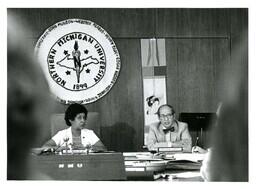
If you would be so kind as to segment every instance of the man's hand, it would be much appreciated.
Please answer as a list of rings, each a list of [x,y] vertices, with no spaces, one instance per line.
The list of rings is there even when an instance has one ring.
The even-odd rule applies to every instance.
[[[207,150],[204,149],[198,146],[193,146],[192,149],[192,153],[203,153],[201,154],[207,153]]]

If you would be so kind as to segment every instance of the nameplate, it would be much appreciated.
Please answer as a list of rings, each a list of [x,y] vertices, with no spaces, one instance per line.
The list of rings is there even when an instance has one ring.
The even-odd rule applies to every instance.
[[[68,168],[81,168],[85,167],[85,163],[62,163],[58,164],[58,166],[59,169]]]
[[[183,150],[183,148],[181,147],[160,147],[159,149],[158,147],[158,152],[182,152]]]

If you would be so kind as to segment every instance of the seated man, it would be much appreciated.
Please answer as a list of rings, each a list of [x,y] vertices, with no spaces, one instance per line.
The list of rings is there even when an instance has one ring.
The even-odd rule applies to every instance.
[[[182,147],[184,152],[191,152],[191,146],[192,142],[191,137],[188,130],[188,126],[187,123],[177,121],[175,118],[175,112],[172,106],[166,104],[160,106],[157,112],[158,116],[160,122],[150,125],[147,141],[147,146],[150,151],[157,151],[157,148],[162,147]]]
[[[79,104],[71,104],[67,109],[65,113],[65,120],[67,125],[71,127],[68,128],[60,131],[59,132],[43,145],[43,147],[50,148],[59,149],[62,147],[68,146],[72,145],[72,149],[79,149],[92,148],[93,151],[105,151],[106,149],[102,142],[100,140],[93,131],[85,128],[88,110],[85,107]]]

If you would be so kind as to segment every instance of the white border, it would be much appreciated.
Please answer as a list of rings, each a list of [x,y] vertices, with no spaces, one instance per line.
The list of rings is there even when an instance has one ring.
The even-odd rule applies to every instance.
[[[206,0],[208,1],[202,0],[172,0],[168,1],[164,0],[137,0],[136,3],[127,1],[121,2],[118,0],[107,0],[109,1],[101,0],[94,1],[88,0],[66,1],[60,1],[62,2],[57,1],[47,0],[40,1],[28,0],[24,1],[18,0],[2,0],[1,3],[2,7],[7,7],[12,8],[10,7],[29,8],[39,7],[46,8],[44,7],[55,8],[87,8],[91,7],[100,8],[157,8],[168,8],[166,7],[175,8],[230,8],[239,7],[239,8],[252,6],[254,0]]]
[[[6,105],[7,81],[6,56],[7,52],[6,45],[7,44],[6,39],[7,33],[6,29],[7,23],[7,13],[6,8],[17,7],[21,8],[30,7],[63,7],[70,8],[74,7],[79,8],[97,7],[102,8],[102,7],[121,8],[119,7],[130,8],[140,7],[147,8],[159,7],[180,8],[249,8],[249,87],[249,155],[250,159],[249,164],[250,169],[249,176],[249,183],[179,183],[157,182],[78,182],[59,182],[55,181],[51,182],[30,182],[32,181],[18,182],[6,181],[6,153],[1,153],[0,165],[1,169],[0,174],[1,184],[0,182],[1,188],[17,187],[22,188],[41,188],[50,187],[59,188],[94,187],[128,188],[134,187],[149,188],[160,188],[164,187],[177,188],[212,188],[216,189],[216,187],[227,188],[255,188],[256,180],[255,170],[256,168],[255,144],[256,136],[256,124],[255,99],[256,95],[255,90],[255,81],[256,77],[255,70],[256,54],[255,52],[256,48],[255,30],[256,18],[254,0],[173,0],[168,2],[160,0],[138,0],[134,2],[130,1],[124,1],[123,3],[119,0],[113,0],[103,1],[105,0],[91,1],[80,0],[72,1],[60,1],[46,0],[42,1],[28,0],[24,1],[20,0],[2,0],[0,3],[0,46],[1,72],[0,76],[1,97],[1,129],[0,135],[1,141],[1,152],[6,151]]]

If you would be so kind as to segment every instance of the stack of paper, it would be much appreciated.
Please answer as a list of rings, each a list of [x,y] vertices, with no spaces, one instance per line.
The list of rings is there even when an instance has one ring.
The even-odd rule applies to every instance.
[[[182,152],[183,150],[183,148],[181,147],[160,147],[159,149],[158,147],[158,152]]]
[[[199,162],[203,161],[203,160],[205,156],[205,154],[193,153],[178,153],[174,154],[166,154],[165,159],[169,159],[171,160],[178,161],[182,160],[194,162]]]

